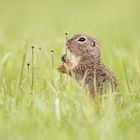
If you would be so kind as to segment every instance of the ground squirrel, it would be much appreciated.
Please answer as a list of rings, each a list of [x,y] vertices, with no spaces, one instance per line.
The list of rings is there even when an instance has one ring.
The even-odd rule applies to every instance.
[[[83,83],[84,89],[85,87],[93,98],[97,93],[103,94],[103,86],[105,83],[109,83],[111,85],[111,89],[114,90],[115,90],[117,85],[117,81],[116,77],[112,71],[111,71],[102,63],[100,55],[100,47],[96,39],[92,37],[86,35],[78,34],[79,35],[75,35],[70,39],[66,41],[66,46],[71,53],[74,57],[74,59],[70,61],[66,55],[62,55],[61,59],[63,62],[63,64],[58,67],[58,70],[63,73],[70,75],[70,76],[75,78],[78,83],[81,84]]]

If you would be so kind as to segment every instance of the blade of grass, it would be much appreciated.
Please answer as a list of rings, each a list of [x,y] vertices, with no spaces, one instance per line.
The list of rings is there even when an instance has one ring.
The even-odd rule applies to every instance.
[[[27,52],[28,41],[26,37],[26,42],[24,48],[23,56],[21,68],[20,75],[19,84],[18,89],[20,89],[22,82],[24,69],[25,63]]]
[[[126,82],[129,93],[131,92],[131,89],[130,88],[128,76],[126,66],[124,60],[125,59],[122,59],[123,67],[125,75]]]

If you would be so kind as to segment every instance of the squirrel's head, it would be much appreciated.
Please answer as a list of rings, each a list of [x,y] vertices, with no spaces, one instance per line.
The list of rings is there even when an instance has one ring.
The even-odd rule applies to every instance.
[[[85,57],[89,56],[90,57],[91,55],[96,57],[100,57],[100,49],[98,44],[95,38],[85,35],[79,34],[78,35],[74,35],[71,39],[67,40],[66,45],[68,49],[73,55],[77,57],[80,56],[80,57],[82,56],[84,57],[85,55]]]

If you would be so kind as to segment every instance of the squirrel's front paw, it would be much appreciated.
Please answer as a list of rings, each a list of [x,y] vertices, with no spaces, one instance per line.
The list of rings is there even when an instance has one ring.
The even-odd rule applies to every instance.
[[[67,54],[65,54],[61,56],[61,60],[65,63],[66,63],[68,59],[66,55]]]
[[[65,66],[64,65],[60,65],[58,68],[58,70],[62,73],[66,73],[67,72]]]

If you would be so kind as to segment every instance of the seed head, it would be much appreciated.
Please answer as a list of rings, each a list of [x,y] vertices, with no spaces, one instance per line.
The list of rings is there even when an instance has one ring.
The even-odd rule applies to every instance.
[[[52,53],[54,53],[54,50],[51,50]]]
[[[68,32],[66,30],[65,35],[68,35]]]

